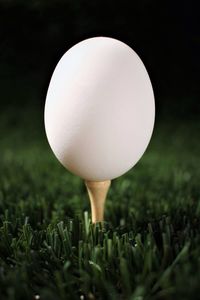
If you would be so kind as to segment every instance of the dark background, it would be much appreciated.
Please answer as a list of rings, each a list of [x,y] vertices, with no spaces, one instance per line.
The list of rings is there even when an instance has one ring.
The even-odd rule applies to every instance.
[[[50,0],[46,1],[38,0],[23,0],[19,1],[9,0],[0,0],[0,71],[1,107],[24,105],[38,105],[43,108],[48,85],[53,71],[61,56],[74,44],[84,39],[100,35],[117,38],[126,43],[136,51],[143,61],[148,71],[154,88],[157,110],[157,117],[169,116],[175,118],[194,118],[199,117],[200,110],[199,91],[199,60],[200,40],[197,2],[191,1],[167,1],[145,0],[122,1],[106,0],[97,1],[85,0]]]

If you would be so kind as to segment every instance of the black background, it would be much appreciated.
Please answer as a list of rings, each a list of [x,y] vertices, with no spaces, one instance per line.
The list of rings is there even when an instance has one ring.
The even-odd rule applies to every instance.
[[[154,90],[157,110],[157,115],[161,116],[165,115],[177,118],[192,118],[199,117],[200,110],[199,91],[199,61],[200,39],[197,1],[162,1],[146,0],[120,1],[70,0],[66,1],[56,0],[35,0],[28,1],[0,0],[0,74],[1,106],[17,106],[23,104],[35,104],[43,107],[48,86],[52,73],[61,56],[74,44],[86,38],[97,36],[106,36],[116,38],[126,43],[136,51],[143,61],[149,73]]]

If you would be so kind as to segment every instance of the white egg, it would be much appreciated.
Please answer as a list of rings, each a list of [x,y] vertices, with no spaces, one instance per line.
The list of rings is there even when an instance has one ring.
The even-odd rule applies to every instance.
[[[67,51],[59,61],[52,76],[48,90],[45,107],[45,128],[49,143],[58,160],[71,172],[87,180],[96,181],[102,181],[115,178],[120,176],[132,168],[142,156],[150,140],[153,130],[155,115],[155,106],[152,86],[147,72],[141,60],[135,52],[123,42],[112,38],[102,37],[94,37],[80,42]]]

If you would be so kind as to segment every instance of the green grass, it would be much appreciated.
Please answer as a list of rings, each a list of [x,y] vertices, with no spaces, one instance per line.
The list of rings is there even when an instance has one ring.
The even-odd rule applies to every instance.
[[[102,224],[92,225],[88,198],[83,181],[65,170],[54,157],[47,143],[43,126],[43,117],[40,109],[32,107],[26,108],[22,107],[1,110],[0,133],[0,290],[0,299],[44,299],[48,300],[65,299],[114,299],[146,300],[171,299],[199,299],[200,289],[200,188],[200,143],[199,138],[200,124],[193,121],[173,121],[166,118],[157,122],[152,140],[145,154],[138,164],[128,173],[112,182],[106,205],[106,222]]]

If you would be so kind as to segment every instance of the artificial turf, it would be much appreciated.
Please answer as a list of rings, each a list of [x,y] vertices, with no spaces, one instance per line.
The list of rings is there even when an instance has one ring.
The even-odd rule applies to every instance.
[[[92,225],[88,198],[83,180],[71,174],[62,167],[52,153],[46,139],[44,131],[42,109],[34,106],[2,109],[0,119],[0,299],[43,299],[47,300],[68,299],[129,299],[133,300],[174,299],[200,299],[200,167],[200,143],[199,139],[200,123],[189,120],[174,120],[166,116],[157,121],[151,142],[145,154],[138,164],[128,173],[113,181],[107,198],[105,218],[106,222],[102,224]]]

